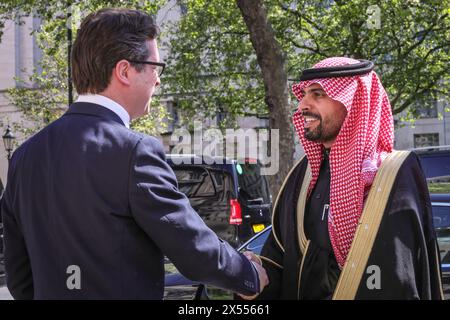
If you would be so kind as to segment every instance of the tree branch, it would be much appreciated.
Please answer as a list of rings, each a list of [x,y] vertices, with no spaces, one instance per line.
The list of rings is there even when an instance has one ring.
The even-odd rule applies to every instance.
[[[312,20],[307,17],[306,15],[302,15],[300,12],[296,11],[293,10],[283,4],[284,3],[279,2],[280,8],[285,11],[297,17],[301,20],[302,19],[309,23],[311,25],[315,28],[320,31],[323,31],[323,28],[316,23]]]
[[[305,49],[315,53],[321,56],[326,57],[328,57],[322,52],[321,52],[319,47],[315,48],[304,45],[301,45],[293,39],[292,38],[288,40],[296,47],[300,49]]]
[[[403,57],[406,57],[410,52],[416,48],[421,44],[422,44],[433,29],[439,22],[439,21],[449,15],[447,14],[445,14],[437,19],[431,26],[430,28],[426,30],[422,37],[414,44],[409,48],[406,51],[403,55]],[[414,38],[418,38],[416,37],[419,36],[419,33],[414,34]]]
[[[416,97],[417,95],[421,95],[428,91],[430,91],[435,84],[435,82],[430,82],[430,84],[424,88],[420,88],[421,81],[418,81],[416,88],[411,94],[402,104],[399,108],[393,110],[393,114],[396,114],[401,112],[407,108],[413,101]],[[447,70],[443,70],[443,71],[439,73],[435,78],[439,78],[447,73]]]

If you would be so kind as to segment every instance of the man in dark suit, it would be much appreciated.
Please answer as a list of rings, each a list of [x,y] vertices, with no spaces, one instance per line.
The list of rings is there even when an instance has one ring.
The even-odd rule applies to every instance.
[[[156,39],[158,30],[150,16],[138,11],[125,9],[103,9],[88,16],[81,25],[72,52],[72,68],[74,84],[80,96],[64,115],[28,140],[15,151],[10,164],[6,189],[1,206],[4,221],[7,286],[15,299],[159,299],[163,298],[164,280],[163,254],[167,255],[182,274],[194,280],[229,289],[240,294],[251,295],[261,291],[268,281],[265,271],[216,236],[204,223],[191,207],[187,198],[178,190],[175,176],[166,162],[162,146],[157,139],[129,130],[129,121],[148,113],[152,94],[159,83],[164,64],[160,62]]]

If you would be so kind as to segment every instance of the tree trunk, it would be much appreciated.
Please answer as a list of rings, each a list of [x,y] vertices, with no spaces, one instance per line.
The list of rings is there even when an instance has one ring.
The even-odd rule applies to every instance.
[[[268,21],[265,8],[262,0],[236,0],[237,4],[239,8],[250,33],[251,42],[256,52],[258,63],[261,69],[265,88],[265,101],[268,106],[270,115],[270,129],[279,129],[279,145],[275,148],[279,155],[279,170],[277,174],[269,176],[269,181],[274,201],[282,183],[293,163],[294,147],[294,142],[293,127],[291,119],[291,112],[289,104],[289,89],[287,79],[287,75],[284,68],[285,58],[276,40],[272,27]]]

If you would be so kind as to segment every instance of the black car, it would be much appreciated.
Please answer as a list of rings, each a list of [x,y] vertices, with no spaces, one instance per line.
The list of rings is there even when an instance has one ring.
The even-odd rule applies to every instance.
[[[433,221],[438,241],[441,259],[441,267],[443,279],[444,293],[449,300],[450,298],[450,194],[431,194],[431,198],[433,211]]]
[[[432,179],[436,180],[439,177],[450,177],[450,146],[432,146],[434,147],[418,148],[412,149],[418,156],[420,160],[423,170],[427,179]]]
[[[450,300],[450,194],[439,194],[441,195],[431,194],[433,216],[441,257],[441,265],[443,280],[442,278],[445,298]],[[166,279],[164,299],[233,299],[232,292],[190,281],[179,273],[170,261],[166,260]],[[254,252],[259,255],[263,246],[268,237],[271,230],[271,225],[237,249],[242,252],[249,250]]]
[[[186,194],[192,206],[211,229],[220,237],[236,247],[243,243],[262,230],[271,223],[271,197],[268,183],[265,176],[261,174],[261,165],[255,160],[247,159],[240,161],[223,157],[201,157],[193,155],[167,155],[167,161],[174,171],[178,181],[180,191]]]
[[[418,156],[424,173],[426,177],[430,194],[450,194],[450,146],[441,146],[437,147],[432,147],[413,149],[413,150]]]

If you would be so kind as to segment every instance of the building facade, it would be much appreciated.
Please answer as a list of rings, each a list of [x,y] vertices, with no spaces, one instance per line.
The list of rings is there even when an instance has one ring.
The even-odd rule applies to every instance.
[[[19,83],[15,78],[27,79],[33,72],[36,67],[39,71],[39,62],[41,58],[41,53],[31,32],[41,26],[38,18],[28,17],[23,20],[24,23],[20,25],[14,21],[7,21],[3,30],[3,34],[0,40],[0,134],[3,135],[8,124],[12,126],[17,125],[21,125],[25,120],[20,111],[12,104],[8,98],[6,90],[23,84]],[[0,144],[0,178],[5,184],[8,164],[7,155],[2,141]],[[12,130],[17,137],[16,143],[23,143],[23,136]],[[25,84],[30,86],[33,84]]]

